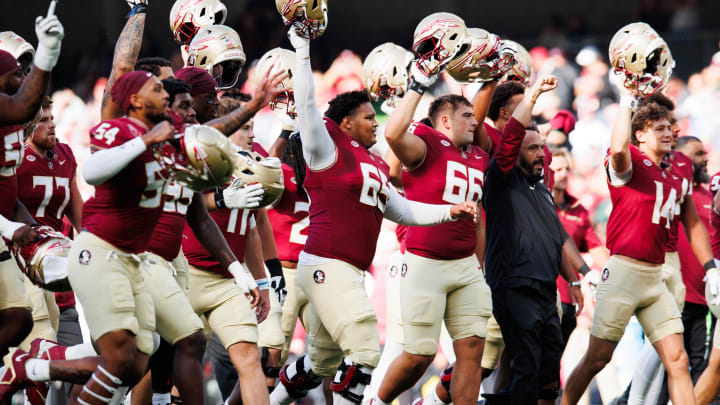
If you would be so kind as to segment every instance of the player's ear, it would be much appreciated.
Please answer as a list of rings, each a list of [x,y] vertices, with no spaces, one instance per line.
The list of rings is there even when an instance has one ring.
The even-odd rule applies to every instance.
[[[140,109],[144,106],[140,98],[137,93],[130,96],[130,106],[132,106],[135,110]]]
[[[441,124],[445,129],[450,130],[452,126],[450,116],[446,114],[442,114],[444,115],[441,115],[440,120]]]
[[[343,118],[340,124],[341,127],[347,131],[351,130],[352,126],[352,121],[349,115]]]

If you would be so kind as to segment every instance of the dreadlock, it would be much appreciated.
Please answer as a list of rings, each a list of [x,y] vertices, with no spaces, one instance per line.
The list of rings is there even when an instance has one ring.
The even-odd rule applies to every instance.
[[[304,197],[307,195],[303,186],[306,175],[306,163],[304,159],[301,140],[298,132],[295,132],[288,138],[286,146],[283,151],[281,158],[282,162],[290,166],[294,172],[298,193]]]

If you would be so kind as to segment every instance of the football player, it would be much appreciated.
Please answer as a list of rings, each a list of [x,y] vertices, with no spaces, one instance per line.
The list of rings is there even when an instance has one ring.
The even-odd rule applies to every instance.
[[[596,305],[587,355],[568,378],[562,404],[572,404],[577,401],[594,375],[608,363],[630,317],[634,312],[661,359],[667,373],[671,400],[678,404],[694,402],[687,355],[684,350],[682,336],[683,328],[677,303],[663,282],[661,268],[665,258],[664,252],[677,204],[681,204],[680,215],[694,253],[707,271],[706,276],[713,295],[720,293],[720,272],[716,269],[706,230],[698,216],[693,199],[686,199],[682,203],[682,181],[668,168],[661,166],[664,156],[671,151],[673,137],[667,109],[654,103],[642,107],[632,115],[632,110],[638,101],[623,86],[619,86],[622,95],[619,112],[612,131],[610,150],[605,162],[613,207],[608,224],[607,243],[612,255],[602,273],[601,282],[597,289]],[[637,291],[636,285],[647,286],[641,291]]]
[[[161,80],[174,77],[174,73],[170,61],[161,57],[147,57],[138,59],[134,66],[135,70],[142,70],[150,72]]]
[[[180,117],[181,121],[187,124],[192,124],[197,123],[196,113],[193,107],[193,99],[190,93],[191,86],[181,80],[173,78],[167,78],[162,80],[165,89],[169,95],[169,100],[172,111]]]
[[[361,403],[364,390],[380,356],[376,317],[362,282],[373,258],[382,217],[410,225],[432,225],[463,217],[476,217],[475,205],[469,201],[454,205],[433,205],[407,201],[388,185],[388,166],[380,157],[369,152],[368,148],[375,144],[377,123],[367,92],[350,92],[341,94],[331,101],[324,121],[316,106],[310,62],[310,40],[302,37],[292,27],[289,36],[296,53],[295,100],[304,158],[308,167],[304,187],[310,198],[310,222],[306,244],[298,259],[297,289],[300,313],[310,341],[309,353],[283,368],[280,374],[280,383],[271,394],[271,404],[287,404],[305,395],[307,391],[319,385],[325,376],[335,375],[330,387],[336,404]]]
[[[23,125],[35,117],[48,87],[52,69],[58,61],[64,30],[54,12],[49,12],[47,17],[37,17],[35,29],[39,41],[32,68],[27,77],[18,61],[8,52],[0,50],[0,135],[4,140],[0,149],[0,191],[3,196],[0,206],[0,235],[21,247],[36,242],[38,235],[28,224],[36,224],[32,216],[17,198],[18,190],[17,168],[23,162]],[[23,286],[23,277],[10,255],[3,242],[0,247],[0,341],[0,355],[5,355],[10,347],[18,345],[29,333],[32,327],[32,316],[30,310],[30,305]],[[21,379],[14,373],[12,359],[9,366],[0,370],[0,401],[7,400],[21,385]],[[20,350],[13,358],[24,356]]]
[[[406,239],[407,250],[404,256],[401,278],[401,314],[403,325],[404,351],[390,366],[373,403],[388,404],[419,380],[435,357],[442,319],[446,322],[457,358],[452,395],[455,403],[473,403],[477,401],[481,378],[480,362],[487,329],[487,322],[492,310],[490,291],[480,270],[484,252],[484,221],[461,220],[455,223],[424,227],[409,227]],[[402,182],[406,198],[432,204],[472,201],[481,209],[478,203],[482,200],[484,174],[489,164],[489,157],[481,148],[472,145],[475,129],[478,124],[474,117],[471,103],[462,96],[448,95],[435,99],[429,107],[427,122],[412,123],[412,118],[424,91],[440,73],[434,71],[429,78],[413,63],[410,89],[388,120],[384,136],[403,167]]]

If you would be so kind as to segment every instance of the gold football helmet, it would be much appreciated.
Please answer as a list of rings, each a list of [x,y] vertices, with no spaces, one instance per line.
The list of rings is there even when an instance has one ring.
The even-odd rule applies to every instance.
[[[40,236],[40,240],[34,244],[18,249],[17,245],[13,245],[13,252],[17,263],[22,272],[27,276],[30,281],[46,290],[59,292],[72,291],[67,273],[67,255],[72,246],[72,241],[61,233],[47,226],[41,226],[35,229]]]
[[[669,81],[675,64],[667,43],[648,25],[644,23],[631,23],[620,29],[612,38],[609,47],[609,58],[615,74],[622,76],[623,80],[623,85],[635,95],[644,98],[657,91],[661,90]]]
[[[26,75],[30,72],[35,53],[33,46],[18,35],[11,31],[0,32],[0,49],[9,53],[17,59]]]
[[[205,69],[213,76],[218,84],[218,89],[232,88],[237,82],[241,71],[246,61],[246,56],[239,36],[236,31],[229,27],[222,25],[212,25],[200,29],[190,43],[188,49],[188,65]]]
[[[270,104],[271,109],[283,111],[292,118],[296,117],[293,87],[293,80],[295,68],[295,52],[281,48],[274,48],[263,55],[257,63],[254,72],[254,82],[255,87],[270,70],[272,74],[282,71],[286,71],[288,75],[277,87],[290,89],[278,95]]]
[[[285,25],[294,25],[298,30],[298,34],[306,38],[313,39],[322,36],[327,27],[328,19],[328,13],[327,0],[275,0],[277,10],[281,15]]]
[[[469,37],[465,23],[461,18],[453,14],[445,12],[437,12],[422,19],[415,29],[412,50],[417,68],[427,76],[435,75],[439,69],[458,55],[463,53],[469,48],[471,40]]]
[[[412,54],[404,48],[393,43],[388,42],[375,47],[368,55],[364,61],[362,75],[364,84],[373,100],[386,99],[384,104],[393,109],[399,100],[403,97],[407,90],[409,83],[409,75],[408,71],[412,60]]]
[[[450,61],[446,67],[447,72],[456,80],[461,83],[482,82],[491,80],[504,74],[511,69],[514,64],[514,58],[512,53],[508,52],[502,52],[506,49],[501,46],[501,42],[495,34],[490,33],[483,29],[475,28],[469,28],[468,32],[471,39],[471,47],[465,52],[459,55],[454,59]]]
[[[511,80],[521,82],[528,86],[533,72],[532,64],[532,60],[527,50],[517,42],[509,40],[501,40],[501,47],[511,50],[514,55],[515,62],[511,69],[507,72],[502,81],[507,81]]]
[[[220,24],[224,24],[227,14],[226,6],[219,0],[176,0],[170,12],[170,25],[174,40],[181,45],[185,45],[189,43],[200,28],[212,25]]]
[[[264,158],[255,152],[242,151],[236,154],[238,160],[233,177],[240,179],[244,185],[259,183],[263,185],[264,195],[259,207],[265,207],[270,205],[279,199],[284,190],[284,181],[280,159],[272,157]]]
[[[235,169],[235,159],[231,141],[216,129],[205,125],[191,125],[186,128],[183,135],[174,142],[175,146],[169,142],[158,145],[154,150],[155,158],[161,165],[166,176],[178,183],[195,191],[200,191],[221,186],[229,182]]]

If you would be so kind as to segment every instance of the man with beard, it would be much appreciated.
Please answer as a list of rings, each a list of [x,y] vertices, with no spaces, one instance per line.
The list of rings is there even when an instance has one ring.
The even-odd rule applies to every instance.
[[[486,212],[487,245],[485,259],[487,281],[492,290],[493,312],[502,332],[511,360],[511,381],[508,393],[512,403],[538,403],[539,399],[545,401],[554,401],[558,394],[560,359],[562,352],[562,337],[557,309],[555,280],[561,271],[571,285],[570,290],[579,289],[575,273],[562,264],[562,249],[569,237],[559,221],[551,193],[542,182],[545,157],[542,140],[535,127],[529,127],[533,105],[540,95],[557,87],[557,78],[546,77],[537,81],[518,105],[505,126],[487,174],[485,193],[483,199]]]

